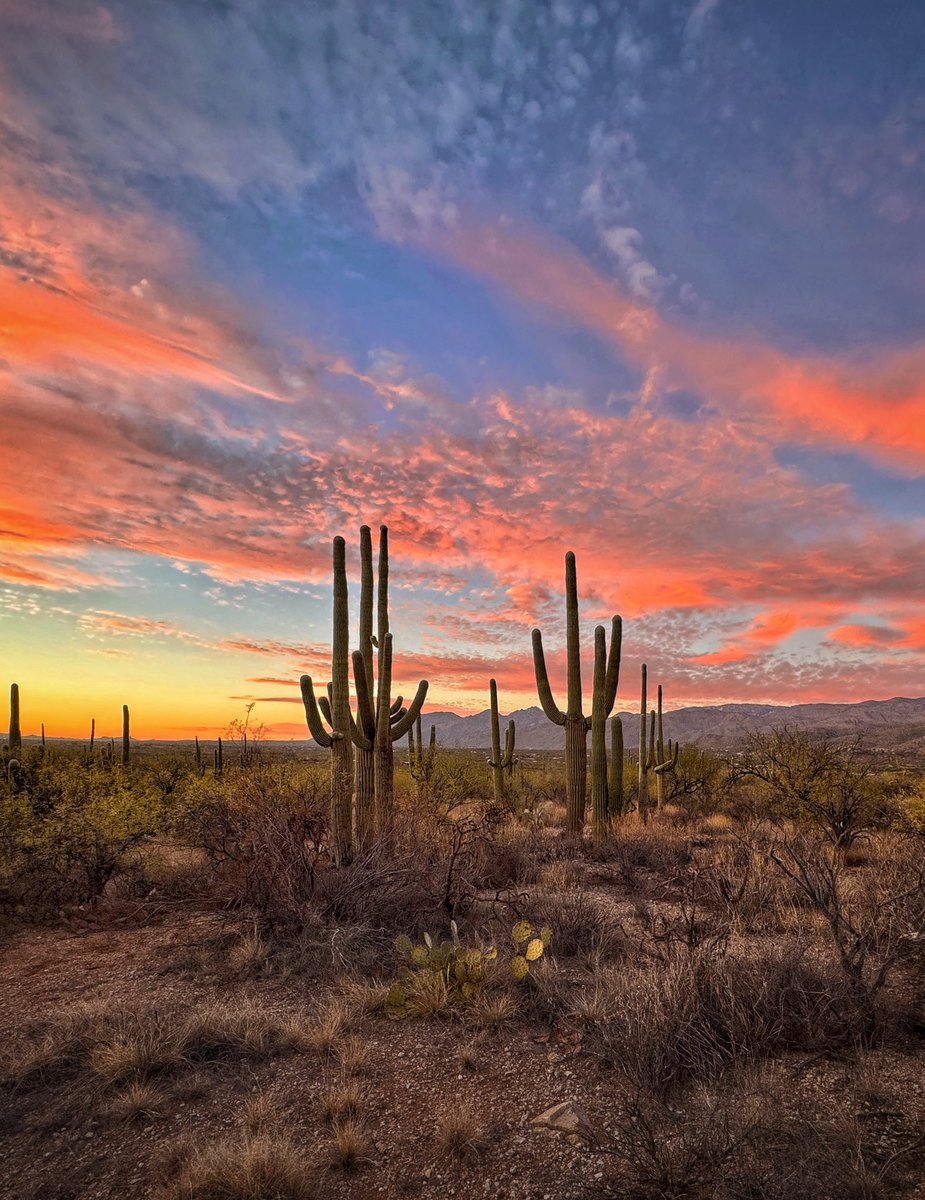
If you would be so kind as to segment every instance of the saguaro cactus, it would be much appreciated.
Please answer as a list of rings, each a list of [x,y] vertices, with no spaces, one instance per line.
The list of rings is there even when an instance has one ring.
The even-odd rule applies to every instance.
[[[506,805],[509,800],[507,785],[513,766],[516,735],[515,721],[509,720],[506,732],[504,753],[501,749],[500,723],[496,680],[492,678],[490,682],[490,701],[492,754],[488,762],[492,769],[493,789],[495,804]]]
[[[96,725],[95,718],[91,718],[91,725],[89,743],[89,753],[92,755],[94,749],[95,735],[95,729]]]
[[[318,745],[331,750],[331,794],[330,817],[334,858],[337,863],[349,862],[353,841],[353,750],[349,688],[349,616],[345,542],[341,536],[333,539],[333,611],[332,672],[327,709],[330,730],[326,729],[315,695],[313,681],[308,674],[301,676],[300,685],[308,728]]]
[[[130,719],[129,706],[124,704],[122,708],[122,755],[121,760],[123,766],[128,766],[130,758]]]
[[[368,527],[361,528],[361,554],[364,558],[361,575],[361,606],[364,589],[367,597],[365,615],[361,621],[361,648],[353,653],[353,671],[357,697],[357,719],[350,729],[353,739],[363,752],[371,752],[373,761],[373,803],[372,820],[365,821],[366,829],[381,830],[391,818],[394,802],[394,744],[407,735],[419,717],[429,686],[426,680],[420,681],[413,699],[406,709],[400,696],[392,701],[393,636],[389,626],[388,593],[389,572],[388,527],[381,525],[378,560],[376,644],[378,651],[378,671],[374,689],[373,676],[372,598],[373,582],[371,539]]]
[[[662,687],[658,687],[658,714],[654,709],[648,715],[648,739],[647,734],[647,667],[643,663],[641,691],[638,780],[638,812],[643,823],[648,819],[649,807],[649,773],[654,772],[657,783],[657,801],[659,797],[661,776],[674,769],[678,761],[679,744],[668,743],[666,758],[662,727]]]
[[[619,716],[613,715],[610,720],[611,742],[608,782],[609,816],[611,821],[618,820],[623,816],[624,804],[624,741],[622,721]]]
[[[217,745],[214,751],[213,759],[214,769],[214,773],[216,777],[221,778],[223,773],[223,750],[222,739],[219,735],[217,739]]]
[[[657,732],[653,767],[656,777],[656,803],[659,810],[663,808],[665,803],[665,781],[666,775],[673,771],[677,764],[679,749],[679,745],[669,740],[667,744],[667,756],[664,738],[663,715],[663,689],[660,684],[657,691]]]
[[[607,772],[605,734],[606,722],[615,702],[619,672],[621,637],[621,619],[613,616],[610,650],[606,649],[606,632],[601,625],[595,629],[595,690],[591,717],[584,716],[582,700],[577,575],[574,553],[568,551],[566,558],[567,709],[563,712],[556,705],[549,682],[540,629],[533,629],[533,653],[538,695],[545,714],[554,723],[565,727],[566,749],[567,830],[578,833],[583,829],[587,782],[587,732],[592,730],[592,791],[594,796],[596,829],[600,813],[601,825],[606,824],[607,796]]]
[[[8,736],[8,749],[12,756],[21,754],[22,746],[22,741],[20,719],[20,702],[19,687],[18,683],[12,683],[10,689],[10,712]]]
[[[419,714],[414,726],[408,728],[409,770],[417,785],[418,800],[424,799],[427,795],[436,764],[437,736],[436,726],[431,725],[430,729],[429,744],[425,750],[423,739],[421,718]]]

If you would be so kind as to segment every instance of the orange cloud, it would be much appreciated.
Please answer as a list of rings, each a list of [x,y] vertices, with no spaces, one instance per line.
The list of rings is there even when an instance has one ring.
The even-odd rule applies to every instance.
[[[591,267],[570,244],[547,233],[506,221],[490,226],[460,224],[441,235],[429,234],[430,248],[465,269],[500,284],[512,296],[554,319],[583,326],[612,344],[646,375],[646,391],[686,387],[696,390],[714,403],[722,403],[731,415],[740,415],[744,407],[760,419],[769,403],[782,433],[868,451],[906,467],[919,468],[925,460],[925,389],[925,346],[882,351],[839,361],[821,356],[793,357],[754,337],[727,338],[690,330],[629,299],[618,286]]]

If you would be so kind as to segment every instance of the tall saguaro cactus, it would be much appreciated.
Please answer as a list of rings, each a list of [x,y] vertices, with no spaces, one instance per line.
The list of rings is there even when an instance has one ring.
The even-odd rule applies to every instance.
[[[333,608],[332,675],[329,694],[328,715],[331,730],[326,729],[315,697],[313,681],[308,674],[301,676],[300,685],[308,728],[318,745],[331,750],[331,795],[330,816],[333,852],[336,863],[348,862],[352,853],[353,835],[353,745],[350,732],[351,721],[348,666],[349,658],[349,615],[345,541],[341,536],[333,539]]]
[[[121,760],[123,766],[128,766],[130,758],[130,719],[129,706],[125,703],[122,708],[122,755]]]
[[[538,695],[545,714],[554,723],[565,727],[566,751],[567,830],[578,833],[583,829],[587,783],[587,732],[592,730],[592,790],[595,802],[595,815],[602,811],[606,823],[607,771],[604,731],[616,697],[620,661],[621,623],[618,616],[613,617],[609,655],[606,646],[606,633],[602,625],[595,628],[595,695],[591,717],[584,716],[582,699],[577,574],[574,554],[568,551],[566,558],[567,709],[563,712],[556,704],[550,687],[540,629],[533,629],[533,652]]]
[[[610,718],[611,742],[608,781],[609,815],[611,822],[619,819],[623,816],[624,804],[624,741],[622,721],[619,716],[615,715]]]
[[[10,712],[8,736],[8,748],[12,757],[21,754],[22,746],[22,740],[20,720],[20,702],[19,687],[18,683],[12,683],[10,689]]]
[[[657,691],[657,726],[656,741],[653,767],[656,777],[656,799],[657,807],[660,811],[665,805],[665,777],[675,769],[678,760],[679,744],[668,741],[666,755],[666,745],[664,739],[663,714],[663,689],[660,684]]]
[[[500,724],[498,705],[497,682],[493,677],[490,681],[490,699],[492,755],[488,762],[492,769],[493,789],[495,803],[501,805],[507,804],[509,800],[505,776],[510,774],[513,765],[516,734],[515,721],[509,720],[506,732],[504,753],[501,749]]]
[[[388,528],[382,524],[379,539],[376,623],[376,645],[378,649],[378,670],[374,688],[372,673],[372,614],[371,605],[373,585],[371,546],[368,527],[361,531],[361,552],[366,544],[368,568],[364,565],[363,580],[368,598],[368,619],[361,623],[361,648],[353,653],[353,670],[357,696],[357,719],[351,730],[355,742],[373,754],[373,789],[374,797],[372,827],[377,831],[382,830],[391,818],[394,805],[394,744],[406,736],[419,717],[429,686],[426,680],[420,681],[413,700],[405,709],[401,696],[392,701],[393,636],[390,630],[388,602],[389,565]]]

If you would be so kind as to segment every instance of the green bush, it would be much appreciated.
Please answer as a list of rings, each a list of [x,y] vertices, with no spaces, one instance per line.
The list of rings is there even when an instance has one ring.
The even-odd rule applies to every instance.
[[[29,917],[46,917],[68,905],[86,903],[99,898],[110,879],[129,865],[139,847],[162,827],[163,809],[161,798],[151,789],[139,786],[135,774],[105,760],[61,759],[36,755],[0,783],[0,906]]]

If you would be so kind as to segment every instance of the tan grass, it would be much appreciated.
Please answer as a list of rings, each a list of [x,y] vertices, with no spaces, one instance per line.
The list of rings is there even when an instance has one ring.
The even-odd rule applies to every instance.
[[[164,1190],[162,1200],[311,1200],[317,1194],[304,1147],[284,1137],[261,1134],[247,1135],[239,1139],[223,1138],[197,1151]]]
[[[465,1108],[453,1108],[439,1118],[435,1134],[436,1144],[442,1154],[467,1162],[474,1162],[481,1158],[489,1145],[490,1139],[488,1129],[479,1116],[472,1111]]]

